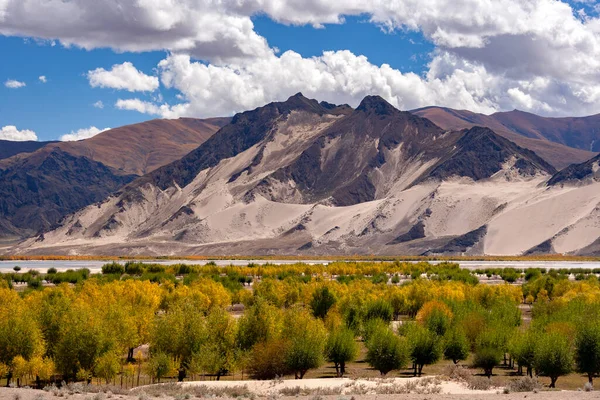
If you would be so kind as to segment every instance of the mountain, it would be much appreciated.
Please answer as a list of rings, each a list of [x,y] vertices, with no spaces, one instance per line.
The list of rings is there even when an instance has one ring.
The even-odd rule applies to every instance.
[[[22,153],[0,161],[0,238],[26,236],[48,229],[65,216],[81,208],[102,200],[136,177],[180,158],[204,142],[221,127],[229,122],[230,118],[216,118],[204,120],[184,118],[176,120],[155,120],[110,130],[89,139],[75,142],[61,142],[48,144],[31,153]]]
[[[570,165],[585,162],[596,154],[589,149],[600,150],[595,148],[595,143],[600,143],[600,117],[571,118],[566,120],[576,121],[580,120],[589,122],[579,124],[575,123],[573,125],[586,127],[581,129],[586,132],[587,142],[561,138],[555,134],[550,134],[552,124],[560,126],[563,119],[559,118],[545,118],[518,111],[488,115],[480,114],[465,110],[457,110],[441,107],[428,107],[411,111],[415,114],[428,119],[444,129],[463,129],[475,126],[484,126],[522,147],[532,150],[558,169],[562,169]],[[569,130],[556,128],[558,130],[562,130],[562,136],[567,137],[571,134]],[[590,120],[597,120],[596,124],[591,123]],[[523,115],[532,116],[528,120]],[[546,132],[545,136],[539,132]],[[530,121],[526,125],[524,121]]]
[[[0,140],[0,160],[4,159],[9,158],[18,154],[23,153],[31,153],[47,145],[55,142],[49,142],[27,141],[16,141]]]
[[[426,118],[397,110],[379,96],[367,96],[355,110],[317,102],[298,94],[283,102],[277,102],[240,114],[188,155],[137,179],[97,205],[87,207],[66,217],[57,228],[19,245],[13,252],[31,254],[91,254],[168,255],[209,254],[245,255],[256,254],[476,254],[513,255],[539,251],[581,254],[592,252],[599,234],[600,183],[572,186],[546,184],[557,173],[555,168],[534,152],[506,139],[489,128],[442,129]]]
[[[562,170],[556,174],[548,181],[548,185],[571,184],[583,184],[600,181],[600,154],[583,163],[570,165],[570,166]]]
[[[47,229],[65,215],[90,204],[100,201],[123,185],[132,180],[133,176],[115,175],[108,167],[84,157],[77,157],[56,148],[47,153],[37,152],[28,157],[19,160],[0,172],[0,214],[4,220],[1,227],[0,234],[17,234],[21,232],[36,232]]]

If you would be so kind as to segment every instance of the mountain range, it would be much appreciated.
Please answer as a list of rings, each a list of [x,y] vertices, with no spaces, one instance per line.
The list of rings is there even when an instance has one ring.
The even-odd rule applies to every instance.
[[[490,115],[433,107],[406,112],[398,110],[379,96],[367,96],[356,109],[313,100],[298,94],[286,100],[235,115],[232,119],[194,120],[159,120],[102,133],[95,138],[70,144],[48,144],[39,150],[0,161],[0,182],[22,181],[21,186],[0,192],[0,229],[22,235],[25,230],[38,232],[9,250],[18,253],[36,254],[167,255],[206,254],[248,255],[253,254],[473,254],[508,255],[544,253],[592,254],[600,253],[600,162],[595,141],[600,138],[595,122],[599,117],[549,119],[517,111]],[[45,195],[45,202],[35,201],[32,209],[16,202],[39,191],[35,184],[51,178],[77,189],[64,192],[73,203],[61,209],[62,200]],[[17,226],[27,219],[18,212],[35,217],[47,210],[55,211],[38,226],[32,221]],[[97,178],[89,189],[76,179],[92,175]],[[179,142],[189,146],[177,153]],[[89,198],[76,197],[79,192],[89,193]],[[157,136],[142,140],[149,131]]]
[[[0,142],[0,155],[6,156],[0,162],[0,240],[13,240],[33,235],[50,228],[65,216],[79,209],[102,200],[137,177],[180,158],[201,144],[221,127],[229,122],[230,118],[217,118],[205,120],[191,119],[167,120],[155,120],[110,130],[87,140],[72,142]]]

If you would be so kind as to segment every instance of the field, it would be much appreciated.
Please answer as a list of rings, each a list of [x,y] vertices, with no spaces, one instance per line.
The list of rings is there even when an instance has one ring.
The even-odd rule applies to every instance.
[[[109,391],[116,396],[160,395],[183,398],[194,396],[254,397],[291,396],[332,397],[399,394],[432,395],[443,399],[443,393],[473,397],[527,391],[550,393],[556,389],[574,391],[592,388],[587,382],[600,374],[600,270],[489,269],[468,271],[449,261],[435,265],[426,262],[410,263],[397,260],[392,262],[333,261],[326,265],[305,264],[228,266],[179,264],[168,266],[131,261],[106,263],[99,275],[86,270],[40,273],[15,271],[0,275],[0,385],[46,387],[41,396],[84,396],[97,391]],[[37,395],[32,391],[4,389],[0,397],[23,393],[24,397]],[[194,386],[180,387],[176,382]]]

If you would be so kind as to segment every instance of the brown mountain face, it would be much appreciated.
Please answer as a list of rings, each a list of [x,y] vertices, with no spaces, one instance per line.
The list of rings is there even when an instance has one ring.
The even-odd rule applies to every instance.
[[[188,118],[182,118],[175,120],[158,119],[117,128],[104,132],[90,139],[74,142],[64,142],[52,145],[75,156],[84,156],[101,163],[116,170],[120,174],[128,174],[143,175],[184,156],[199,146],[223,126],[229,123],[229,118],[196,119]]]
[[[484,126],[522,147],[532,150],[559,170],[573,164],[581,163],[586,161],[596,154],[590,150],[591,138],[587,146],[574,145],[577,141],[559,139],[555,134],[542,135],[540,131],[550,133],[552,124],[560,125],[562,118],[545,118],[517,111],[506,113],[499,113],[488,115],[480,114],[465,110],[457,110],[441,107],[427,107],[411,111],[419,116],[427,118],[444,129],[463,129],[475,126]],[[586,135],[590,137],[597,136],[600,144],[600,128],[595,128],[588,120],[596,117],[587,117],[583,118],[573,118],[569,120],[586,120],[585,124],[574,123],[574,125],[587,127]],[[563,137],[570,136],[569,132],[563,129]],[[537,117],[526,120],[523,115]],[[600,124],[600,117],[596,123]]]
[[[229,123],[230,118],[215,118],[205,120],[186,118],[175,120],[154,120],[110,130],[89,139],[75,142],[62,142],[46,144],[34,152],[18,154],[0,161],[0,236],[25,236],[49,228],[66,215],[91,204],[102,200],[136,177],[180,158],[203,143],[221,127]],[[18,147],[11,142],[11,149]]]
[[[12,157],[18,154],[25,153],[31,153],[47,145],[55,142],[49,142],[27,141],[16,141],[0,140],[0,160]]]

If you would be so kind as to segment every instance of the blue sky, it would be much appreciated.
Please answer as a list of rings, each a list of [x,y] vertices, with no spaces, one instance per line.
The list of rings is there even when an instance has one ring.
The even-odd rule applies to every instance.
[[[0,126],[14,125],[21,129],[28,129],[36,132],[40,140],[55,140],[64,134],[91,126],[99,128],[115,127],[147,120],[150,116],[132,111],[115,109],[114,104],[123,95],[116,90],[90,87],[86,75],[88,71],[101,67],[108,70],[113,65],[129,61],[145,74],[154,75],[157,64],[167,56],[165,50],[140,53],[119,53],[109,49],[82,50],[76,47],[66,48],[59,44],[15,37],[0,37],[0,51],[4,54],[11,54],[11,62],[0,63],[0,79],[4,82],[9,79],[25,82],[27,86],[17,89],[0,86]],[[379,65],[385,63],[404,71],[423,72],[429,59],[428,54],[434,47],[417,32],[399,32],[385,33],[378,27],[365,21],[363,17],[351,17],[343,25],[329,25],[321,29],[316,29],[311,26],[292,26],[279,24],[264,16],[254,18],[255,30],[267,39],[270,46],[278,47],[280,51],[293,50],[306,57],[319,56],[325,50],[347,50],[367,56],[372,63]],[[159,90],[165,101],[173,101],[176,91],[163,88]],[[99,100],[103,103],[104,109],[93,107]],[[41,83],[38,76],[46,76],[48,83]],[[156,93],[142,96],[152,98]]]
[[[334,2],[327,0],[277,0],[221,2],[206,0],[153,1],[88,0],[5,0],[0,3],[0,49],[5,58],[0,65],[0,138],[33,130],[40,140],[52,140],[81,129],[114,127],[155,118],[200,117],[227,115],[284,99],[298,91],[320,100],[355,105],[367,94],[379,94],[401,110],[436,105],[489,113],[516,108],[548,116],[587,115],[600,112],[600,23],[598,2],[590,0],[498,0],[494,2],[464,0],[458,10],[453,0],[407,0],[385,3],[373,0]],[[102,68],[99,82],[94,88],[88,72]],[[23,82],[26,86],[9,89],[8,80]],[[44,84],[37,77],[46,76]]]

